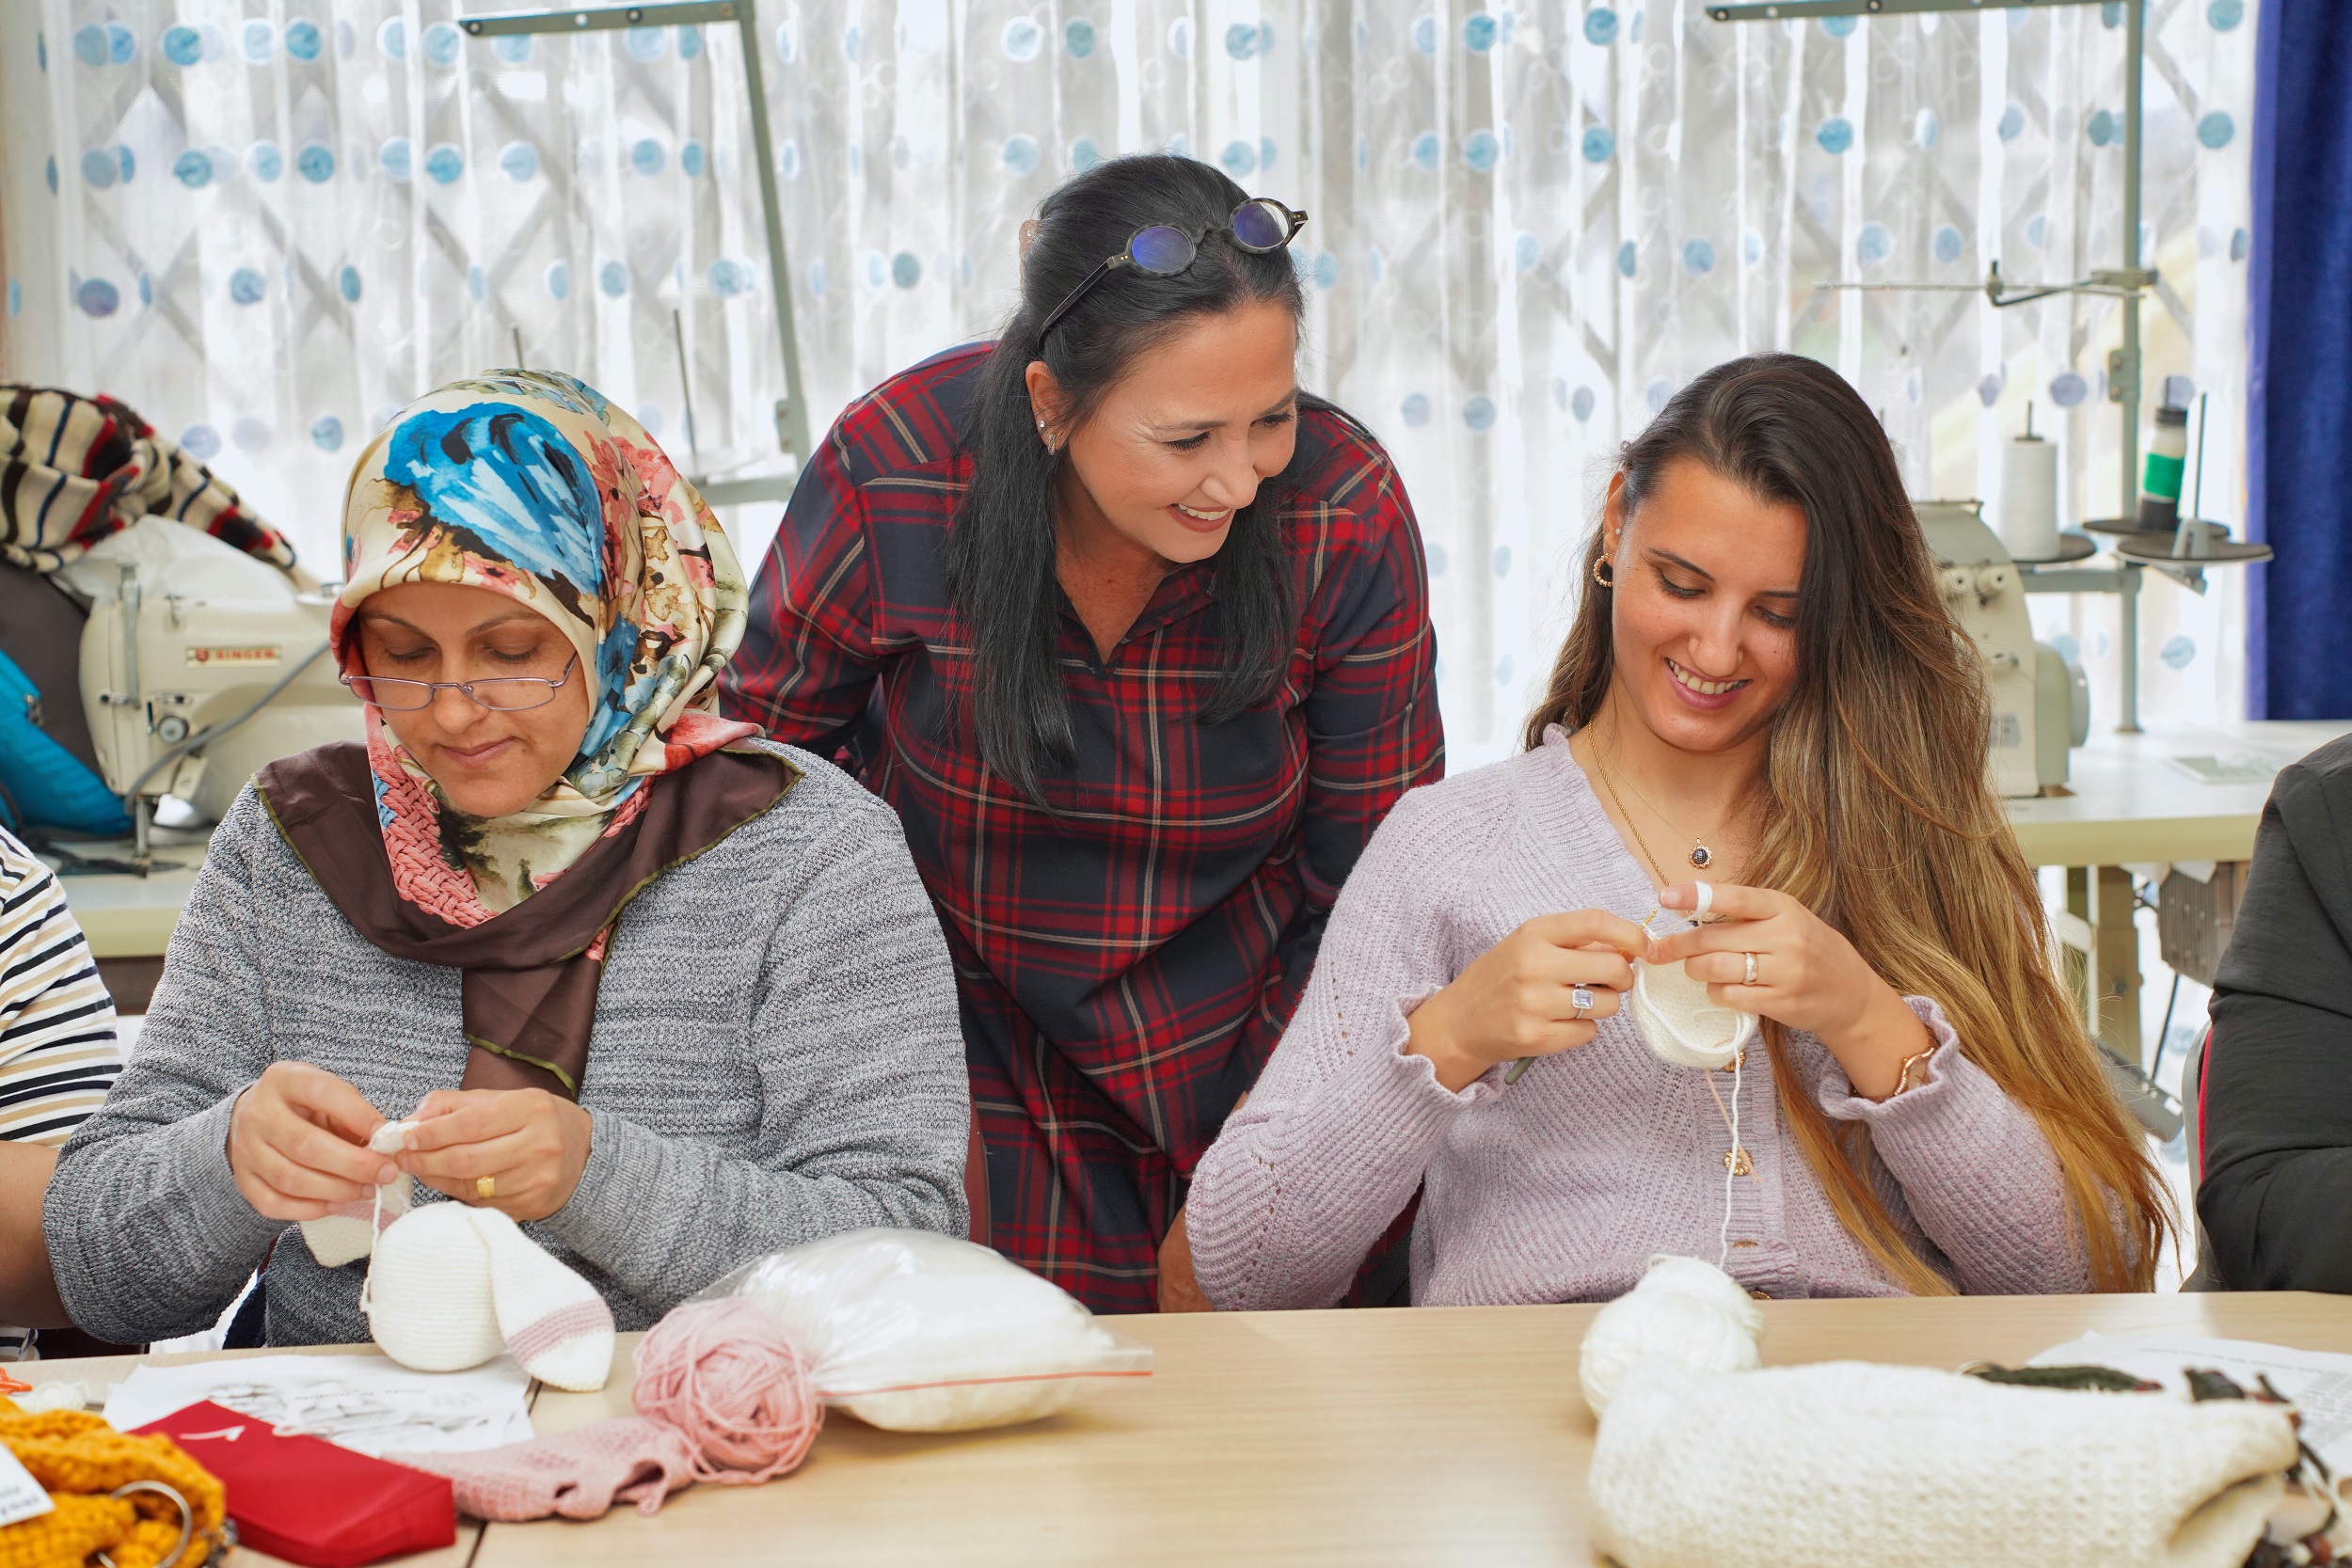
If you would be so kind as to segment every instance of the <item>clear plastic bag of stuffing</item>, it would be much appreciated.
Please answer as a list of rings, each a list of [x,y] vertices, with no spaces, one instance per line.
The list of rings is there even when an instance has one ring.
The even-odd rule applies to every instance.
[[[962,1431],[1015,1424],[1057,1413],[1105,1380],[1150,1375],[1152,1350],[1120,1341],[1070,1294],[982,1245],[928,1231],[867,1227],[756,1259],[705,1289],[693,1300],[741,1296],[773,1316],[812,1358],[817,1385],[826,1402],[878,1428],[923,1432]]]

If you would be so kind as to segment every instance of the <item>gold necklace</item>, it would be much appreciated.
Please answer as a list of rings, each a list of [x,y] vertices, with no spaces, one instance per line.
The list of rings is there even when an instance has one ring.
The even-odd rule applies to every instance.
[[[1626,827],[1633,834],[1636,845],[1661,887],[1670,882],[1640,832],[1638,827],[1619,798],[1599,745],[1596,739],[1593,749],[1594,759],[1602,783]]]
[[[1604,784],[1608,785],[1613,801],[1616,802],[1621,816],[1625,816],[1629,827],[1635,832],[1637,842],[1641,842],[1641,835],[1618,799],[1613,780],[1602,754],[1602,750],[1596,736],[1594,751],[1595,758],[1600,762]],[[1692,867],[1703,870],[1711,865],[1715,858],[1714,853],[1698,835],[1692,835],[1694,847],[1686,859]],[[1661,820],[1673,826],[1673,820],[1635,786],[1629,783],[1627,786]],[[1649,857],[1653,870],[1657,871],[1661,885],[1668,880],[1653,857]],[[1644,853],[1648,858],[1647,846],[1644,844]]]

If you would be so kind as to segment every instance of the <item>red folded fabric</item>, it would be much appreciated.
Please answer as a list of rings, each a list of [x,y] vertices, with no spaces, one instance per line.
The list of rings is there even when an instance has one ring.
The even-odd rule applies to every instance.
[[[229,1516],[236,1525],[241,1544],[311,1568],[357,1568],[391,1557],[453,1544],[456,1534],[452,1483],[446,1477],[362,1454],[311,1435],[281,1435],[267,1423],[211,1402],[199,1402],[136,1430],[136,1433],[167,1435],[225,1483]]]
[[[556,1514],[578,1519],[600,1518],[615,1502],[634,1502],[643,1514],[656,1513],[669,1492],[692,1483],[695,1455],[691,1444],[675,1427],[635,1416],[608,1420],[563,1433],[477,1452],[404,1455],[405,1462],[451,1479],[456,1507],[468,1515],[492,1521],[523,1522]]]

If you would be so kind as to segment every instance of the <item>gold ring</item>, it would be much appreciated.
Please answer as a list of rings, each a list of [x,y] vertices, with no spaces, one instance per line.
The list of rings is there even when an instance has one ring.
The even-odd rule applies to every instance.
[[[475,1190],[478,1200],[487,1202],[495,1200],[497,1195],[495,1176],[485,1175],[478,1178],[475,1183]]]
[[[1743,954],[1745,960],[1744,975],[1742,982],[1743,986],[1753,987],[1758,984],[1758,955],[1753,952]]]

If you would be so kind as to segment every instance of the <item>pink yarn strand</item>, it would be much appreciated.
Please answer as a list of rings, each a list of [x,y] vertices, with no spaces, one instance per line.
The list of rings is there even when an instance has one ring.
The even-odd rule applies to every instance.
[[[639,1414],[676,1428],[694,1449],[693,1473],[697,1480],[724,1484],[755,1484],[792,1471],[805,1458],[821,1426],[822,1411],[807,1358],[768,1314],[739,1297],[677,1307],[649,1332],[637,1348],[634,1402]]]

